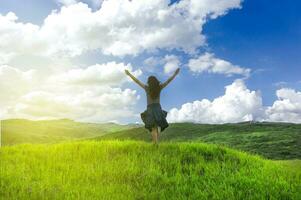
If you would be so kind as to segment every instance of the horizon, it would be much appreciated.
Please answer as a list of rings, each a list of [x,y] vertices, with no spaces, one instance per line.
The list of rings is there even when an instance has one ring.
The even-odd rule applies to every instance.
[[[280,2],[253,0],[215,0],[210,2],[206,0],[155,0],[151,1],[105,0],[58,0],[44,1],[28,0],[25,7],[19,0],[5,0],[0,3],[0,85],[0,120],[18,118],[32,120],[58,120],[63,118],[81,122],[99,123],[142,124],[140,115],[146,108],[146,98],[143,90],[123,74],[126,68],[145,83],[148,75],[155,75],[162,83],[179,67],[181,72],[162,93],[161,100],[162,108],[168,112],[168,122],[185,122],[211,124],[237,123],[251,121],[283,122],[301,124],[301,79],[300,75],[301,51],[301,15],[298,8],[301,2]]]
[[[10,118],[8,119],[4,119],[0,120],[0,122],[7,121],[15,121],[13,120],[36,122],[48,122],[65,121],[69,121],[77,123],[88,124],[113,124],[125,126],[128,125],[139,125],[144,126],[144,123],[142,122],[127,123],[111,122],[91,122],[79,121],[71,119],[64,118],[58,119],[36,119],[16,118]],[[270,124],[268,123],[283,124],[290,124],[301,125],[301,123],[287,122],[282,122],[264,121],[242,121],[238,122],[234,122],[218,123],[219,124],[214,123],[210,123],[194,122],[172,122],[168,124],[178,124],[185,123],[190,124],[209,125],[221,125],[234,124],[232,125],[239,124],[256,124],[265,123]]]

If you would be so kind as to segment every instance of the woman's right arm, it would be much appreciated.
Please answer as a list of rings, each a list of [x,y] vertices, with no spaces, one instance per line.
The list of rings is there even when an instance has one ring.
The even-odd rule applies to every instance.
[[[166,80],[162,85],[161,83],[161,87],[162,89],[168,85],[176,76],[179,72],[180,70],[180,68],[178,68],[170,78]]]
[[[125,73],[130,77],[131,77],[132,80],[140,86],[145,89],[146,86],[140,81],[135,77],[127,70],[125,70]]]

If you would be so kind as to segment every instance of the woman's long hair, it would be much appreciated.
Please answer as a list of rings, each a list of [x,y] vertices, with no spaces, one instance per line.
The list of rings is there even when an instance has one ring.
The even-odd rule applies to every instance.
[[[160,87],[160,83],[156,77],[154,76],[149,76],[148,79],[147,83],[148,83],[149,90],[150,96],[152,99],[156,99],[159,96],[161,88]]]

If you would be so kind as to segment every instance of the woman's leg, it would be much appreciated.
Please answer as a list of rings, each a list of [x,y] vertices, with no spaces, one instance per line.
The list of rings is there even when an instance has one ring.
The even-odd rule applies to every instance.
[[[160,134],[161,132],[161,127],[159,125],[157,128],[157,137],[156,140],[158,144]]]
[[[153,127],[152,130],[152,140],[155,145],[157,142],[157,127]]]

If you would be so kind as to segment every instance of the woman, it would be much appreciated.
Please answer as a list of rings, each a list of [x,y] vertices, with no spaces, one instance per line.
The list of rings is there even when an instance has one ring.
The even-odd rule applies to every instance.
[[[179,72],[181,70],[178,68],[174,73],[168,80],[161,84],[155,76],[149,76],[148,78],[147,85],[144,84],[136,78],[127,70],[125,70],[125,73],[132,78],[134,82],[135,82],[145,90],[147,98],[147,108],[141,115],[142,120],[145,124],[145,128],[149,130],[152,134],[153,143],[156,144],[158,143],[158,135],[159,135],[161,131],[165,131],[163,130],[168,127],[168,123],[166,120],[167,112],[163,110],[162,109],[160,103],[160,96],[161,90],[167,86],[175,77]]]

